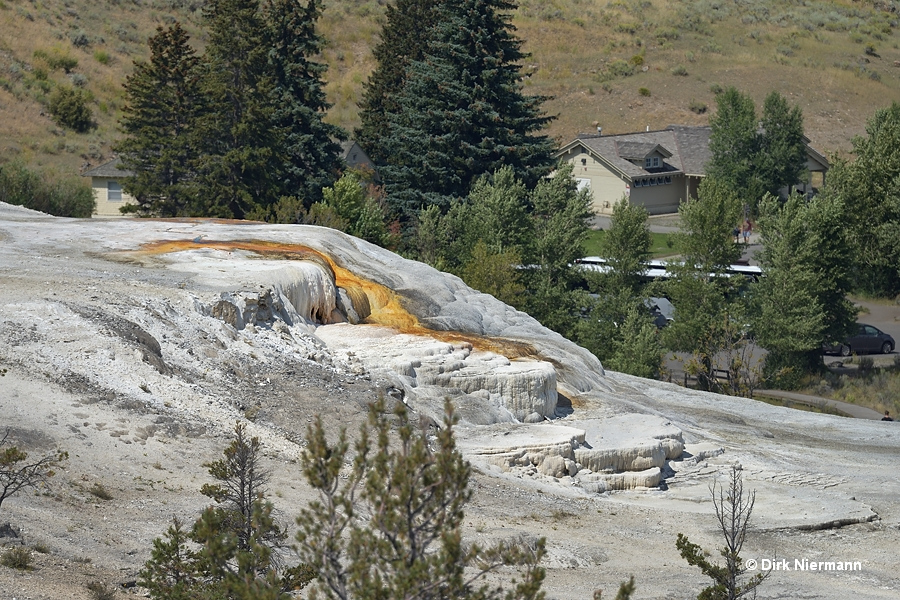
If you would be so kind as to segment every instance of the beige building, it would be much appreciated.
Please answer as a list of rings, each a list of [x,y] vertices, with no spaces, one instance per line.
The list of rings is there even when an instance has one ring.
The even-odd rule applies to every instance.
[[[119,217],[123,216],[119,209],[129,203],[136,203],[134,198],[122,190],[122,180],[130,176],[131,172],[122,169],[117,158],[104,164],[85,172],[83,176],[91,178],[91,186],[96,204],[94,216],[101,217]]]
[[[610,214],[614,204],[624,196],[633,203],[644,206],[650,214],[664,214],[677,212],[679,204],[687,198],[696,197],[699,184],[705,174],[705,167],[711,158],[709,147],[710,127],[703,127],[671,125],[663,130],[611,135],[583,135],[562,147],[555,156],[573,164],[573,175],[581,188],[590,188],[594,200],[593,207],[596,214]],[[821,174],[821,185],[829,165],[824,156],[812,149],[806,139],[808,154],[807,169],[811,175]],[[803,192],[811,191],[813,179],[797,186]]]
[[[83,173],[82,176],[91,178],[91,185],[96,205],[94,216],[101,217],[118,217],[123,216],[119,209],[127,203],[136,204],[136,199],[122,190],[122,180],[132,175],[131,171],[123,170],[118,159],[115,159]],[[360,146],[354,141],[341,142],[342,152],[341,156],[348,167],[357,169],[374,171],[374,165]]]

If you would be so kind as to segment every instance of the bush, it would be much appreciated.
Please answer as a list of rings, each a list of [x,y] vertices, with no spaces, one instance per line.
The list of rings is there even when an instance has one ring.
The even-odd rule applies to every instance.
[[[48,108],[59,125],[70,128],[79,133],[83,133],[89,130],[93,125],[92,111],[88,105],[88,94],[81,90],[60,86],[50,97]]]
[[[634,66],[621,59],[617,59],[610,62],[607,68],[607,76],[614,78],[618,78],[630,76],[634,73]]]
[[[92,191],[87,183],[78,178],[56,178],[32,171],[20,163],[8,163],[0,166],[0,201],[21,206],[56,216],[86,218],[91,216],[95,207]]]
[[[35,50],[33,54],[34,58],[44,60],[49,68],[53,70],[63,69],[65,73],[71,72],[78,64],[78,60],[59,48],[54,48],[48,52],[40,49]]]
[[[87,77],[79,73],[71,73],[68,77],[73,86],[77,88],[82,88],[86,86],[88,81]]]
[[[111,56],[108,52],[101,50],[96,50],[93,55],[94,59],[99,63],[104,65],[108,65],[111,61]]]
[[[639,95],[646,97],[650,97],[651,96],[651,92],[648,88],[644,87],[640,87],[638,91]]]
[[[80,48],[87,48],[90,44],[90,40],[85,32],[81,30],[71,31],[67,35],[74,46]]]
[[[113,589],[101,582],[95,581],[87,583],[86,587],[90,592],[91,600],[113,600],[116,596],[114,587]]]
[[[111,493],[100,483],[96,483],[87,491],[92,495],[102,500],[111,500],[113,497]]]
[[[27,548],[21,547],[14,547],[9,549],[0,556],[0,564],[10,568],[25,571],[31,569],[32,558],[31,553]]]
[[[688,72],[686,68],[682,65],[678,65],[672,69],[672,74],[678,76],[687,76]]]
[[[704,114],[708,109],[707,104],[696,100],[692,99],[689,104],[689,109],[693,112],[697,114]]]

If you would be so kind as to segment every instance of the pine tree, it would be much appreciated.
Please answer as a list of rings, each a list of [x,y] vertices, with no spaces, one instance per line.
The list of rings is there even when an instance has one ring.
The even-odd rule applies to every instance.
[[[282,161],[277,176],[278,196],[294,196],[305,200],[307,206],[321,199],[321,190],[335,182],[341,169],[340,146],[335,140],[346,140],[346,134],[341,128],[324,122],[323,117],[330,105],[326,102],[322,78],[328,66],[310,60],[321,51],[324,42],[314,29],[323,9],[319,0],[308,0],[306,7],[296,0],[268,0],[266,7],[266,19],[268,23],[269,65],[273,84],[271,95],[273,133],[276,137],[278,150],[275,158]]]
[[[385,164],[388,155],[382,144],[383,139],[389,137],[389,116],[400,111],[394,96],[403,87],[410,62],[422,59],[433,27],[438,21],[439,11],[446,0],[397,0],[395,4],[387,6],[385,10],[385,22],[379,42],[372,51],[377,65],[365,84],[362,100],[359,104],[361,125],[355,132],[356,140],[376,164]]]
[[[552,119],[541,112],[544,97],[523,95],[520,84],[521,42],[513,33],[508,14],[516,6],[506,0],[464,0],[445,5],[424,59],[410,62],[406,81],[395,97],[399,110],[388,115],[388,137],[381,140],[390,162],[381,170],[389,202],[406,219],[411,219],[420,209],[432,204],[448,207],[451,199],[465,197],[478,177],[508,164],[529,189],[551,169],[552,142],[545,136],[535,134]]]
[[[284,548],[285,532],[273,518],[273,504],[265,498],[269,473],[261,466],[261,446],[258,439],[248,437],[245,426],[239,423],[235,426],[233,442],[223,451],[223,458],[205,465],[217,483],[203,485],[200,492],[217,502],[205,509],[188,532],[177,518],[163,537],[154,541],[151,556],[140,573],[141,585],[150,591],[150,597],[159,600],[181,599],[216,600],[284,600],[290,597],[287,592],[305,587],[316,575],[308,565],[301,564],[288,568],[284,567],[277,552]]]
[[[127,101],[120,124],[127,137],[116,145],[123,167],[133,172],[133,176],[125,180],[123,188],[137,199],[137,204],[133,210],[141,214],[168,217],[199,214],[190,185],[194,175],[192,166],[197,154],[195,146],[194,123],[202,111],[203,99],[199,83],[198,58],[190,45],[188,33],[177,22],[168,28],[158,28],[156,35],[149,39],[150,61],[136,63],[134,73],[127,78],[125,88]]]
[[[454,445],[452,404],[447,400],[444,426],[432,432],[419,429],[402,403],[397,403],[393,417],[386,414],[383,399],[371,405],[368,424],[361,428],[355,459],[348,456],[350,446],[342,430],[335,445],[329,445],[320,419],[308,431],[303,473],[319,497],[298,515],[297,551],[301,559],[319,572],[313,592],[326,599],[355,600],[432,599],[541,600],[544,596],[540,589],[546,573],[538,564],[544,553],[544,539],[532,543],[516,540],[487,547],[463,543],[461,532],[465,505],[473,494],[468,486],[471,469]],[[510,580],[508,589],[483,583],[483,576],[505,565],[522,567],[522,580]]]
[[[273,156],[270,101],[272,82],[268,72],[268,49],[266,43],[266,27],[259,8],[259,0],[211,0],[204,6],[204,16],[209,29],[209,40],[205,55],[203,89],[211,107],[198,122],[201,138],[198,148],[197,173],[194,191],[201,200],[204,215],[229,218],[242,218],[248,213],[271,204],[278,198],[270,167]]]

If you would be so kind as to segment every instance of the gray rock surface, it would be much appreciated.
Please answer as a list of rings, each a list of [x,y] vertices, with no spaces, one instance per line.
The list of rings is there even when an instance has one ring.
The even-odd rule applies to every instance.
[[[897,423],[865,422],[774,407],[746,399],[723,397],[605,371],[589,353],[541,327],[531,318],[463,285],[459,280],[334,231],[310,227],[225,223],[212,221],[66,220],[0,204],[0,417],[16,443],[36,456],[62,446],[71,458],[46,489],[4,500],[2,520],[18,527],[26,545],[42,544],[50,554],[34,553],[36,570],[24,575],[0,566],[0,598],[87,598],[86,582],[132,580],[174,515],[191,520],[207,501],[198,490],[209,479],[202,464],[218,457],[236,420],[243,420],[264,445],[267,464],[273,468],[272,498],[288,526],[298,507],[312,499],[297,468],[309,422],[320,417],[331,435],[364,422],[367,403],[379,395],[413,404],[427,424],[435,422],[447,395],[467,418],[457,429],[458,443],[473,463],[472,496],[464,526],[466,540],[485,541],[522,536],[547,538],[548,597],[564,599],[590,598],[597,587],[611,597],[619,582],[635,574],[639,598],[692,598],[705,581],[678,557],[673,541],[680,531],[716,555],[717,537],[708,487],[737,464],[757,498],[745,558],[860,561],[862,572],[779,571],[759,590],[762,598],[896,598],[900,584],[895,561],[900,549],[900,480],[896,477],[900,440]],[[554,367],[557,394],[552,412],[549,390],[528,414],[487,386],[442,388],[455,353],[489,357],[482,365],[548,364]],[[377,346],[369,338],[327,334],[386,307],[404,308],[371,330],[383,331],[405,314],[416,318],[404,335],[431,337],[452,361],[432,364],[419,375],[408,356],[397,370],[353,349]],[[312,278],[285,265],[278,244],[302,244],[331,258],[306,260],[315,267]],[[361,298],[360,283],[337,278],[332,297],[327,270],[345,271],[382,287]],[[404,339],[389,331],[381,347],[396,353]],[[113,497],[103,501],[87,492],[94,483],[102,483]]]

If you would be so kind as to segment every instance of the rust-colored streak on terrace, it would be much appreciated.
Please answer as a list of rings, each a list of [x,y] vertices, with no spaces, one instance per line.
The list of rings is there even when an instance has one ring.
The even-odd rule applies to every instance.
[[[337,287],[344,288],[357,306],[356,298],[364,297],[368,302],[368,315],[363,322],[394,328],[403,333],[429,336],[450,343],[469,343],[476,349],[494,352],[511,359],[537,356],[531,344],[499,338],[493,338],[452,331],[436,331],[423,326],[416,316],[410,313],[403,307],[400,296],[389,288],[361,277],[336,263],[332,257],[304,245],[273,242],[259,240],[239,241],[223,241],[209,240],[189,241],[174,240],[150,243],[144,246],[143,253],[160,254],[199,249],[212,249],[226,251],[242,250],[255,253],[266,258],[314,262],[331,271]]]

